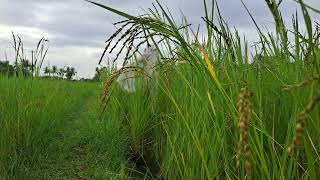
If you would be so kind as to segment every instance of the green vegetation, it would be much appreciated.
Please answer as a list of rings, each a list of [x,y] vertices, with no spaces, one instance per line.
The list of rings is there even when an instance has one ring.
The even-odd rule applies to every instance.
[[[305,23],[306,35],[298,30],[302,25],[296,14],[292,19],[293,27],[285,27],[276,0],[267,0],[267,5],[274,18],[277,31],[275,35],[269,32],[263,32],[248,10],[258,30],[260,41],[256,46],[252,64],[246,39],[242,39],[236,30],[232,31],[222,18],[216,4],[212,4],[212,10],[204,0],[204,19],[207,29],[206,41],[197,40],[198,33],[192,29],[187,20],[183,17],[184,24],[178,26],[167,10],[158,2],[148,15],[136,17],[100,4],[92,3],[127,19],[115,24],[121,27],[108,41],[105,53],[111,51],[120,45],[116,43],[111,46],[111,42],[124,42],[123,46],[128,46],[124,63],[126,65],[135,60],[133,45],[137,48],[145,44],[154,44],[163,60],[152,78],[136,77],[137,87],[135,93],[127,93],[114,81],[120,74],[137,67],[126,67],[109,74],[112,69],[97,69],[96,79],[105,82],[102,89],[97,81],[93,83],[21,78],[0,77],[0,100],[0,178],[8,179],[87,178],[91,179],[108,178],[121,179],[134,178],[159,179],[318,179],[320,175],[320,87],[319,83],[320,79],[320,27],[318,23],[313,23],[307,11],[320,12],[299,0]],[[289,39],[289,34],[294,36],[293,44]],[[126,48],[120,48],[119,55]]]
[[[75,76],[77,72],[76,71],[74,67],[70,67],[68,66],[65,68],[59,68],[59,70],[57,66],[52,66],[52,68],[51,68],[47,66],[44,69],[44,75],[47,76],[51,77],[52,79],[53,77],[66,78],[68,80],[72,80],[73,76]]]
[[[121,132],[121,126],[115,121],[100,121],[98,118],[97,84],[90,83],[35,79],[6,78],[0,77],[0,97],[1,101],[0,106],[0,175],[1,179],[42,179],[81,178],[85,177],[89,178],[108,177],[120,167],[121,163],[125,161],[125,157],[127,147],[125,139],[125,134]]]

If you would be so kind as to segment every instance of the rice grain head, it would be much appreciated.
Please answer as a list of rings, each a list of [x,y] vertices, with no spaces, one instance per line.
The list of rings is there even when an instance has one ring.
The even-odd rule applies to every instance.
[[[113,73],[108,77],[104,83],[102,92],[100,98],[100,110],[101,114],[103,113],[106,107],[106,100],[109,95],[110,89],[115,80],[122,74],[126,72],[127,70],[136,71],[139,69],[137,67],[127,66],[128,67],[123,67]]]
[[[318,95],[313,98],[309,103],[304,110],[299,113],[299,115],[297,123],[295,127],[295,135],[293,141],[287,150],[288,154],[291,155],[292,155],[294,148],[301,146],[302,142],[303,134],[307,125],[307,114],[311,113],[317,104],[320,100],[320,92],[318,92]]]
[[[301,87],[306,86],[310,84],[314,81],[318,81],[316,80],[320,81],[320,74],[318,74],[301,82],[295,85],[287,85],[281,90],[286,91],[291,91],[297,89]]]
[[[238,146],[238,149],[236,157],[236,168],[239,169],[240,167],[241,162],[241,158],[242,156],[245,162],[245,171],[248,179],[253,179],[253,172],[252,155],[250,146],[249,141],[249,130],[251,117],[252,109],[252,105],[250,101],[250,97],[252,96],[251,92],[249,91],[247,87],[243,87],[240,92],[238,99],[237,105],[239,114],[240,115],[239,119],[238,126],[240,133],[240,138]]]

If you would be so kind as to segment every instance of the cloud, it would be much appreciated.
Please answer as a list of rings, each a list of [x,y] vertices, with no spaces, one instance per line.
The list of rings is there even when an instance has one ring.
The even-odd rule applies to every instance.
[[[27,49],[32,49],[40,38],[45,35],[50,41],[50,47],[48,57],[49,63],[60,66],[69,65],[77,67],[79,76],[91,76],[94,72],[95,67],[102,52],[104,47],[104,41],[116,30],[112,23],[121,20],[121,18],[103,9],[81,0],[0,0],[0,59],[4,59],[4,51],[9,51],[11,44],[11,30],[19,34],[24,38]],[[240,0],[218,0],[218,5],[223,16],[230,26],[239,28],[242,33],[249,35],[256,31],[253,23],[242,5]],[[181,16],[182,12],[192,24],[196,25],[200,24],[204,24],[200,16],[204,16],[203,5],[203,1],[195,0],[159,0],[162,4],[170,9],[177,22],[181,22]],[[97,0],[97,2],[104,4],[134,15],[140,15],[146,13],[142,10],[147,10],[156,1],[144,0]],[[247,6],[258,23],[262,24],[270,29],[274,28],[273,19],[264,1],[250,0],[244,0]],[[291,0],[284,0],[281,9],[287,23],[291,23],[291,16],[296,10],[300,11],[296,3]],[[320,7],[320,1],[316,0],[309,0],[305,3],[311,4],[314,7]],[[315,18],[320,16],[312,14]]]

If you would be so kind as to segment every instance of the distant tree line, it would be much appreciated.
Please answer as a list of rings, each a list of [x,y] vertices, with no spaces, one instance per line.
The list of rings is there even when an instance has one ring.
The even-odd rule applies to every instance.
[[[62,68],[58,68],[57,66],[48,66],[44,68],[42,66],[47,54],[48,50],[48,44],[49,40],[48,40],[43,37],[39,40],[37,44],[35,49],[31,50],[31,54],[27,59],[26,49],[24,48],[24,44],[21,37],[17,35],[12,32],[13,42],[13,47],[15,52],[15,56],[11,65],[8,60],[2,61],[0,59],[0,75],[4,75],[10,77],[24,76],[25,77],[40,77],[56,79],[55,78],[63,79],[72,80],[77,73],[74,67],[67,66]],[[97,67],[95,74],[93,78],[81,78],[80,81],[100,81],[105,78],[102,76],[107,76],[111,73],[116,70],[115,64],[111,65],[109,64],[105,67]],[[40,72],[43,71],[43,74]]]
[[[15,52],[15,56],[13,60],[13,64],[10,64],[8,60],[0,61],[0,75],[4,75],[10,77],[16,76],[31,77],[37,76],[38,78],[41,74],[42,66],[47,54],[48,50],[48,40],[43,37],[39,40],[35,49],[31,51],[31,56],[27,58],[26,51],[24,47],[24,44],[21,37],[17,35],[12,32],[13,42],[13,47]],[[58,69],[56,65],[51,67],[44,67],[44,77],[59,78],[64,78],[70,80],[75,76],[76,72],[75,68],[67,66],[67,67]]]
[[[56,66],[52,66],[51,68],[48,66],[44,68],[44,75],[46,76],[53,77],[66,78],[67,80],[71,80],[76,74],[77,73],[74,67],[70,67],[68,66],[63,68],[59,68]]]
[[[23,60],[19,62],[21,63],[15,63],[12,65],[8,62],[10,61],[0,61],[0,73],[1,75],[5,75],[9,77],[16,76],[22,76],[26,77],[34,75],[33,74],[32,65],[30,64],[28,60]]]
[[[33,68],[29,61],[28,60],[24,60],[19,63],[10,64],[9,61],[0,61],[0,75],[8,76],[9,77],[18,76],[29,77],[33,76]],[[76,74],[77,73],[74,67],[69,67],[69,66],[62,68],[57,68],[57,66],[52,66],[51,68],[47,66],[48,67],[45,67],[43,71],[45,76],[55,78],[53,77],[64,78],[68,80],[71,80]]]

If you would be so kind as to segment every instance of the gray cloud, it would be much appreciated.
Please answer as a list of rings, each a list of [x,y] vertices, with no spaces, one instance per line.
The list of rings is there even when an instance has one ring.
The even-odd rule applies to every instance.
[[[49,61],[51,65],[56,64],[62,66],[67,64],[74,66],[78,69],[80,76],[91,76],[94,72],[94,68],[97,64],[98,59],[104,47],[104,41],[116,30],[111,23],[121,20],[121,18],[113,14],[86,2],[81,0],[0,0],[0,58],[3,59],[4,51],[10,49],[11,37],[11,31],[14,31],[22,36],[25,40],[26,47],[30,49],[35,46],[37,39],[43,36],[47,36],[50,40]],[[251,35],[255,30],[254,26],[239,0],[218,0],[218,4],[223,16],[230,26],[239,28],[241,32]],[[196,25],[203,24],[201,18],[204,14],[202,0],[159,0],[163,5],[168,6],[178,23],[181,19],[181,11],[188,18],[191,23]],[[107,5],[134,15],[144,14],[143,9],[147,10],[148,7],[152,7],[152,1],[148,0],[97,0],[97,2]],[[257,22],[271,29],[273,28],[272,17],[264,1],[250,0],[244,0]],[[300,11],[296,3],[291,0],[284,0],[281,7],[283,14],[287,23],[290,23],[291,16],[296,10]],[[309,0],[304,2],[306,2],[314,7],[320,7],[320,1],[316,0]],[[320,19],[319,15],[313,14],[314,18]]]

